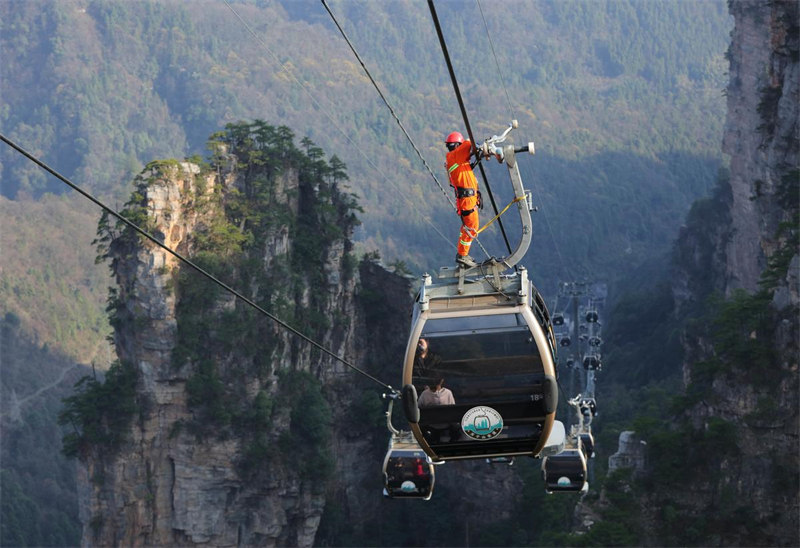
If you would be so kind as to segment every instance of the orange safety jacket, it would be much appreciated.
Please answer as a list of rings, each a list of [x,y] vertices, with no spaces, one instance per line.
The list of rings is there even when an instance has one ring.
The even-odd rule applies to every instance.
[[[478,184],[470,163],[470,159],[472,151],[472,142],[466,139],[462,144],[446,154],[446,166],[450,180],[450,184],[454,187],[456,194],[456,206],[462,222],[458,245],[458,254],[462,256],[468,255],[471,243],[479,226],[478,203]]]
[[[446,154],[446,166],[450,180],[450,184],[455,188],[456,194],[457,206],[459,214],[474,209],[477,205],[477,194],[478,184],[470,163],[470,158],[472,150],[472,142],[466,139],[462,144]],[[458,189],[468,189],[465,191]]]

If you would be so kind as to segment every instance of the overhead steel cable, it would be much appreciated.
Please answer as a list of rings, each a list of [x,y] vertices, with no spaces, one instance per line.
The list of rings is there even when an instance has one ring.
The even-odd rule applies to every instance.
[[[374,87],[415,151],[453,209],[457,211],[457,207],[434,173],[397,115],[368,69],[349,38],[341,26],[325,0],[320,0],[326,9],[344,39],[359,62]],[[488,258],[490,256],[488,252],[479,240],[476,241]]]
[[[330,8],[326,0],[320,0],[349,47],[361,65],[362,68],[400,128],[405,136],[439,188],[448,200],[453,208],[457,207],[438,179],[397,115],[394,109],[388,101],[377,83],[366,66],[364,62]]]
[[[349,368],[392,392],[397,392],[392,387],[372,376],[313,340],[226,284],[190,260],[169,247],[128,219],[90,194],[6,137],[0,133],[0,140],[37,165],[64,183],[138,233],[169,253],[182,262],[238,298],[245,303],[266,316],[282,327]]]
[[[432,0],[428,0],[429,7],[440,44],[459,105],[467,131],[473,146],[477,146],[469,121],[464,104],[445,41],[434,5]],[[493,208],[496,216],[498,213],[498,209],[482,164],[479,161],[478,165]],[[503,225],[502,221],[498,221],[502,235],[509,253],[511,253],[511,247]]]
[[[496,53],[493,42],[491,38],[486,20],[481,5],[480,0],[476,0],[487,35],[490,46],[497,68],[502,87],[503,87],[507,101],[508,106],[513,118],[517,118],[511,102],[507,87],[506,86]]]
[[[223,0],[226,5],[242,24],[248,32],[286,73],[292,79],[293,79],[308,96],[317,109],[324,114],[336,129],[355,149],[364,159],[368,165],[372,167],[383,176],[383,179],[400,191],[398,194],[404,198],[412,210],[416,210],[416,204],[407,199],[405,192],[391,179],[385,175],[381,169],[366,155],[352,138],[343,131],[330,114],[317,100],[309,90],[287,67],[267,45],[255,32],[230,3],[228,0]],[[434,223],[426,216],[420,215],[425,222],[430,225],[439,236],[454,247],[455,247],[450,238],[444,235]]]

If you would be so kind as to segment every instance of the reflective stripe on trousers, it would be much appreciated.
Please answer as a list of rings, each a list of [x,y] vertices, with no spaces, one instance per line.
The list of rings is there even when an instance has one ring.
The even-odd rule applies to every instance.
[[[478,213],[475,209],[471,214],[461,217],[463,224],[461,228],[458,246],[458,254],[464,256],[469,254],[469,252],[473,238],[472,234],[479,228],[479,218]]]

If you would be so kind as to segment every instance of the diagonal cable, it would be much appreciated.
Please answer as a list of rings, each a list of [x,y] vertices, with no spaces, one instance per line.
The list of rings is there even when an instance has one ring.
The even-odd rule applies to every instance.
[[[472,145],[476,147],[474,136],[469,121],[449,54],[436,11],[432,0],[428,0],[429,7],[440,44],[459,105]],[[487,189],[495,215],[499,212],[482,163],[478,163],[484,184]],[[499,224],[508,252],[511,253],[511,247],[501,220]]]
[[[457,209],[456,205],[452,200],[434,173],[418,148],[398,117],[377,83],[372,76],[361,57],[356,50],[351,41],[341,26],[325,0],[320,0],[331,17],[334,23],[360,64],[386,106],[426,168],[445,197],[453,209]],[[483,251],[486,256],[490,256],[488,252],[480,241],[476,237],[476,241]]]
[[[503,76],[495,50],[493,42],[491,38],[480,0],[476,0],[482,18],[489,42],[492,53],[495,61],[502,86],[504,90],[509,110],[512,114],[512,118],[516,118],[515,112],[512,106],[509,94]]]
[[[390,386],[382,382],[326,348],[272,314],[254,302],[212,275],[190,260],[172,249],[113,209],[106,205],[90,194],[6,137],[0,133],[0,140],[34,163],[131,228],[172,255],[179,260],[241,300],[259,312],[265,315],[285,329],[293,333],[316,348],[353,370],[393,392],[396,391]]]
[[[374,87],[416,153],[419,157],[441,191],[448,200],[451,206],[455,209],[456,207],[452,200],[436,176],[409,134],[396,114],[394,109],[388,101],[377,83],[372,76],[361,57],[354,47],[351,41],[341,26],[325,0],[320,0],[329,14],[337,28],[357,59]]]
[[[223,0],[226,5],[242,24],[248,32],[286,73],[289,77],[295,81],[308,96],[319,111],[323,113],[331,123],[365,160],[370,166],[383,175],[383,179],[400,191],[398,194],[406,199],[411,208],[415,210],[415,204],[407,199],[404,191],[392,180],[384,175],[382,170],[366,155],[352,138],[343,131],[330,114],[317,100],[309,90],[286,66],[258,35],[233,7],[228,0]],[[422,216],[423,220],[428,224],[448,243],[455,247],[451,239],[446,236],[432,223],[428,217]]]

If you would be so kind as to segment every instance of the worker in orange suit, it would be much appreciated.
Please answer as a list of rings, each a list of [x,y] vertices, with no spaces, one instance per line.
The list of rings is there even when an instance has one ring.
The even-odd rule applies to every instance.
[[[480,204],[477,180],[472,169],[474,164],[470,164],[470,159],[473,154],[473,146],[470,140],[465,140],[462,134],[458,132],[452,132],[446,138],[445,142],[448,152],[446,156],[446,163],[451,185],[455,188],[457,210],[462,222],[459,238],[456,262],[458,266],[464,268],[477,266],[476,261],[468,255],[472,241],[477,235],[477,231],[479,227],[479,219],[478,208],[483,205]]]

